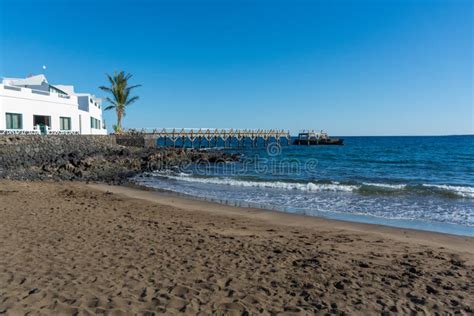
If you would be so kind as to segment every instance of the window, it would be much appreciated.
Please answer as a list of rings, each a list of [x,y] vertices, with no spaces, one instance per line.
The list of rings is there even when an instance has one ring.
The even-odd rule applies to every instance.
[[[6,113],[6,128],[9,129],[22,129],[22,114],[10,113]]]
[[[33,115],[33,126],[37,126],[38,125],[43,126],[47,126],[51,128],[51,118],[50,116],[38,115]]]
[[[71,130],[71,118],[67,117],[60,117],[60,130]]]
[[[100,124],[101,124],[100,120],[96,119],[92,117],[90,118],[91,122],[91,128],[96,129],[100,129]]]

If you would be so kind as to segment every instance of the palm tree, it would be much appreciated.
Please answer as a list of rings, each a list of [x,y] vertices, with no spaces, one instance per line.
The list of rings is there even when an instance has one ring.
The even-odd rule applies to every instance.
[[[122,120],[126,113],[125,114],[126,107],[137,101],[139,97],[130,95],[130,91],[142,85],[135,85],[129,86],[128,81],[132,78],[132,74],[125,74],[124,70],[118,73],[115,71],[113,76],[106,74],[110,83],[110,87],[102,86],[98,87],[102,90],[111,94],[111,97],[107,97],[106,101],[110,104],[104,108],[107,110],[115,109],[117,116],[117,124],[113,126],[116,133],[122,133]]]

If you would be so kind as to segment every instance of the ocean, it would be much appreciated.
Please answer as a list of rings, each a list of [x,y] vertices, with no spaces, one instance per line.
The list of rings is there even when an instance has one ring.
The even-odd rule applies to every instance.
[[[139,185],[176,192],[180,194],[237,206],[264,208],[312,216],[441,232],[461,235],[474,236],[474,136],[414,136],[410,137],[344,137],[344,146],[290,146],[271,143],[266,149],[261,143],[259,148],[252,148],[248,145],[240,149],[229,149],[228,151],[241,153],[241,160],[237,162],[213,164],[184,164],[177,169],[139,175],[132,180]]]

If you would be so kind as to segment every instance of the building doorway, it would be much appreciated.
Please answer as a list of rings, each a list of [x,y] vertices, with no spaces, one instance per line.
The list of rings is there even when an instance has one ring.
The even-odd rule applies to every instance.
[[[47,130],[50,129],[51,129],[51,117],[49,116],[34,115],[33,118],[33,125],[34,127],[39,126],[40,133],[43,135],[47,134]]]

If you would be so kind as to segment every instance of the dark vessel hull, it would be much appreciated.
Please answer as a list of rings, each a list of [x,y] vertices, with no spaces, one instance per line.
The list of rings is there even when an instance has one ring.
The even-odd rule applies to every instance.
[[[343,145],[343,139],[295,139],[293,143],[293,145]]]

